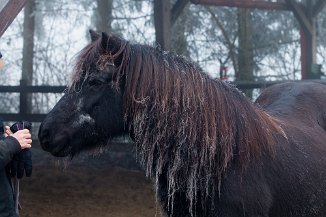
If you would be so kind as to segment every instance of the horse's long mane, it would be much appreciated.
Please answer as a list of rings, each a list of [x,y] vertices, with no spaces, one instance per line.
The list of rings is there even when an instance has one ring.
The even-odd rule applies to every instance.
[[[243,169],[253,159],[265,153],[272,154],[277,134],[283,133],[278,121],[256,106],[235,88],[221,81],[212,79],[206,74],[194,63],[169,52],[165,52],[158,48],[146,45],[132,44],[121,39],[117,46],[115,53],[107,52],[98,56],[102,64],[115,62],[119,59],[115,74],[116,82],[125,82],[124,93],[124,100],[125,116],[134,132],[137,151],[140,162],[144,165],[147,174],[157,182],[161,175],[166,176],[169,194],[169,202],[173,201],[175,194],[179,191],[186,191],[187,197],[191,205],[189,209],[193,211],[197,200],[203,202],[219,189],[223,175],[233,159],[237,159]],[[94,54],[99,53],[100,38],[89,46],[81,55],[80,60],[82,64],[94,62]]]

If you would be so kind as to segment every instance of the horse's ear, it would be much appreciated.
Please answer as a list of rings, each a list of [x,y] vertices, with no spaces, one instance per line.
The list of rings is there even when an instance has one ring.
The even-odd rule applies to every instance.
[[[89,31],[91,39],[92,42],[96,41],[100,36],[101,35],[91,29]]]
[[[103,32],[102,33],[102,43],[101,41],[102,47],[105,51],[106,52],[113,54],[117,52],[120,48],[122,43],[122,39],[114,35],[108,35],[107,33]]]
[[[102,38],[101,45],[102,43],[102,47],[106,52],[108,49],[109,41],[109,37],[107,33],[103,32],[102,33]]]
[[[119,51],[119,55],[115,57],[114,61],[114,65],[117,66],[121,64],[122,58],[121,52],[120,52],[123,44],[124,42],[125,41],[117,36],[109,34],[111,35],[106,34],[108,33],[102,32],[101,41],[101,45],[104,52],[113,55],[117,54]]]

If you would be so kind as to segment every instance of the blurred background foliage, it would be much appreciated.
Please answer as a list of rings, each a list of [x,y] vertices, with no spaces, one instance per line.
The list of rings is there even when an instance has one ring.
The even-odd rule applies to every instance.
[[[0,75],[1,85],[18,85],[21,79],[27,80],[27,85],[64,85],[68,83],[75,56],[89,41],[88,29],[93,29],[98,31],[113,32],[133,42],[150,44],[155,45],[154,9],[155,0],[82,0],[78,1],[64,0],[29,0],[24,10],[19,15],[1,38],[0,43],[0,49],[4,56],[6,67]],[[292,80],[301,78],[300,53],[300,41],[299,24],[290,11],[283,11],[229,8],[225,7],[201,6],[185,1],[186,3],[176,20],[172,21],[170,31],[170,50],[187,57],[196,62],[214,78],[226,77],[229,81],[240,80]],[[61,94],[31,94],[30,100],[30,112],[41,113],[47,112],[61,96]],[[320,65],[326,62],[326,40],[324,36],[326,32],[326,13],[320,13],[317,19],[317,61]],[[13,94],[0,94],[1,110],[7,111],[17,111],[17,96]],[[178,0],[169,0],[172,8]],[[224,69],[225,75],[220,74]]]

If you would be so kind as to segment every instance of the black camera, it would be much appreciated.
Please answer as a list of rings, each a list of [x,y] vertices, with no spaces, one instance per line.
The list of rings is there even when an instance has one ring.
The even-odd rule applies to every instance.
[[[31,131],[32,126],[31,122],[27,121],[19,121],[15,123],[10,127],[10,129],[12,132],[13,133],[17,132],[18,130],[27,129]],[[0,140],[3,140],[5,138],[4,133],[5,135],[5,131],[4,127],[3,122],[0,118]]]
[[[30,149],[23,149],[18,153],[14,155],[12,161],[7,165],[6,169],[8,174],[12,177],[16,177],[21,180],[25,172],[26,177],[30,177],[32,173],[32,154]],[[31,122],[25,121],[19,121],[15,123],[10,127],[10,130],[14,133],[20,130],[26,129],[31,130],[32,126]],[[0,130],[4,128],[0,126]],[[4,139],[4,134],[3,137]]]
[[[18,130],[29,129],[27,130],[31,131],[32,124],[28,121],[21,121],[14,123],[10,128],[10,130],[14,133],[18,131]]]

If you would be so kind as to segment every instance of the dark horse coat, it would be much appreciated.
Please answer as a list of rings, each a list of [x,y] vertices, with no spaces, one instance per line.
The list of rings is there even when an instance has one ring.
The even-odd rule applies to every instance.
[[[217,197],[213,207],[209,204],[197,207],[196,216],[208,216],[235,217],[239,216],[262,217],[319,217],[326,216],[326,100],[326,85],[310,82],[302,82],[298,83],[285,83],[272,86],[263,91],[255,103],[281,122],[286,138],[280,136],[274,148],[274,155],[264,155],[250,162],[245,172],[241,171],[236,158],[227,171],[221,186],[220,197]],[[168,211],[171,216],[189,216],[186,197],[181,190],[174,205],[173,214]],[[162,177],[160,182],[159,193],[162,202],[167,210],[167,201],[166,177]],[[207,214],[203,215],[203,208],[209,210]]]
[[[326,169],[325,171],[326,160],[326,85],[310,82],[303,82],[301,83],[286,83],[273,86],[265,90],[256,101],[256,102],[272,115],[280,120],[283,124],[282,126],[287,136],[287,141],[281,142],[277,144],[275,154],[271,161],[265,163],[266,170],[264,173],[266,177],[266,181],[270,187],[272,202],[269,216],[326,216],[326,205],[324,201],[326,200]]]
[[[73,156],[81,151],[104,145],[113,137],[129,133],[135,142],[136,153],[147,174],[154,182],[158,199],[165,214],[170,217],[238,217],[242,216],[257,217],[319,217],[326,216],[326,149],[325,119],[326,107],[326,85],[311,82],[285,83],[267,88],[254,104],[247,99],[234,87],[209,77],[194,63],[176,55],[147,45],[132,44],[116,36],[91,32],[92,42],[81,51],[76,64],[72,81],[68,90],[41,124],[39,132],[39,139],[43,148],[58,157]]]

